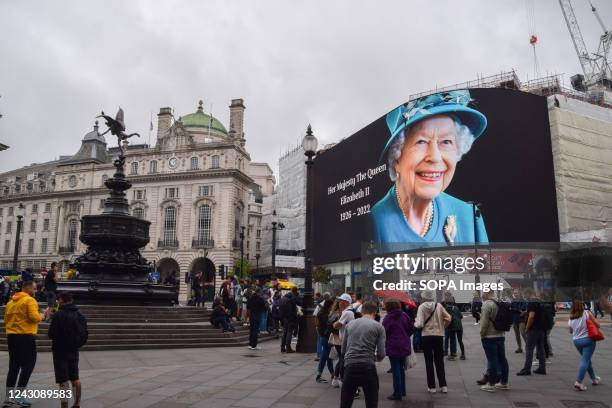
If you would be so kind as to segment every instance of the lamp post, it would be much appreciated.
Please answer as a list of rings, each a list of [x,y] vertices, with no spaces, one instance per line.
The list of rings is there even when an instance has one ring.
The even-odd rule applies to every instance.
[[[18,271],[17,265],[18,263],[18,257],[20,249],[20,239],[21,231],[25,209],[23,203],[20,203],[16,211],[16,215],[17,221],[16,230],[15,245],[13,263],[13,270],[16,274]]]
[[[276,234],[278,221],[277,220],[277,215],[276,210],[273,210],[272,217],[272,272],[272,278],[274,279],[276,276]]]
[[[244,269],[243,270],[244,264],[243,266],[244,258],[244,236],[245,226],[241,226],[241,231],[239,235],[240,239],[240,272],[239,276],[242,277]]]
[[[305,286],[303,304],[303,310],[304,312],[301,324],[299,326],[298,341],[296,347],[296,351],[303,353],[311,353],[316,352],[316,329],[315,318],[313,315],[314,304],[313,293],[312,270],[312,249],[314,186],[313,169],[314,161],[313,159],[316,154],[318,142],[316,138],[313,134],[311,126],[309,124],[307,130],[302,142],[302,147],[307,158],[305,162],[306,166],[306,201],[305,224],[305,253],[304,274]]]

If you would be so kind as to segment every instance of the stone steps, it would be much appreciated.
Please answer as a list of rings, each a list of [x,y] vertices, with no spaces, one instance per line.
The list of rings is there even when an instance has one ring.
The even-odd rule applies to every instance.
[[[225,333],[209,324],[210,311],[200,308],[188,307],[132,306],[92,306],[88,305],[79,307],[88,320],[89,341],[81,350],[110,350],[217,347],[230,346],[248,346],[248,328],[239,323],[235,323],[236,333]],[[51,340],[47,338],[49,322],[41,322],[36,340],[38,351],[51,351]],[[6,351],[7,347],[4,322],[0,321],[0,351]],[[270,340],[272,335],[260,335],[260,341]],[[4,308],[0,308],[0,319],[3,319]],[[42,303],[41,310],[47,307]]]

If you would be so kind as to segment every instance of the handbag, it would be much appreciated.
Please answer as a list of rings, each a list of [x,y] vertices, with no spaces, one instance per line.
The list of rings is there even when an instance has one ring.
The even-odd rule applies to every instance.
[[[601,331],[591,319],[589,314],[587,314],[586,323],[589,338],[595,342],[600,341],[606,339]]]
[[[338,359],[338,355],[337,351],[335,347],[332,347],[332,348],[329,354],[329,359],[333,360],[337,360]]]

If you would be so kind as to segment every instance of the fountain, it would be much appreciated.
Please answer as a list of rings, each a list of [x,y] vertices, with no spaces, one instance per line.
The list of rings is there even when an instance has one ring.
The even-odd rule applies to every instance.
[[[153,284],[148,281],[148,275],[152,270],[150,263],[138,251],[150,242],[149,231],[150,222],[130,215],[125,192],[132,184],[126,179],[124,171],[125,159],[124,142],[131,137],[140,135],[136,133],[126,134],[122,108],[114,119],[102,113],[99,117],[104,118],[108,128],[102,135],[110,132],[118,138],[120,154],[113,164],[116,170],[113,176],[104,183],[110,189],[110,196],[106,199],[102,215],[84,215],[81,220],[81,231],[79,240],[88,246],[85,253],[77,257],[74,263],[79,275],[78,280],[58,281],[58,291],[70,291],[78,304],[147,305],[170,305],[177,302],[178,295],[176,287],[163,285]]]

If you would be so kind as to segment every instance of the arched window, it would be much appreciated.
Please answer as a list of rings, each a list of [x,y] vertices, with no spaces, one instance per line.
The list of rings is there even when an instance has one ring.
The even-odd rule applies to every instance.
[[[199,243],[205,243],[210,240],[211,234],[211,210],[210,205],[204,204],[198,207],[198,232],[197,239]]]
[[[150,160],[150,165],[149,172],[152,173],[156,173],[157,171],[157,162],[156,160],[152,160],[151,162]]]
[[[165,209],[164,220],[164,229],[163,234],[164,240],[166,245],[172,245],[176,240],[176,223],[177,209],[174,207],[168,207]]]
[[[239,207],[235,207],[235,220],[234,224],[235,230],[235,235],[234,239],[237,241],[240,240],[240,228],[241,224],[242,212],[240,208]]]
[[[191,160],[191,170],[197,170],[199,167],[199,162],[198,157],[192,157]]]
[[[130,174],[135,175],[139,174],[138,173],[138,162],[136,161],[131,163],[131,170]]]
[[[212,158],[211,168],[219,168],[219,156],[217,155],[213,155]]]
[[[74,219],[69,220],[68,237],[68,244],[71,252],[75,250],[76,248],[77,240],[78,220]]]
[[[144,219],[144,209],[139,207],[133,209],[133,216],[138,218],[140,219]]]

